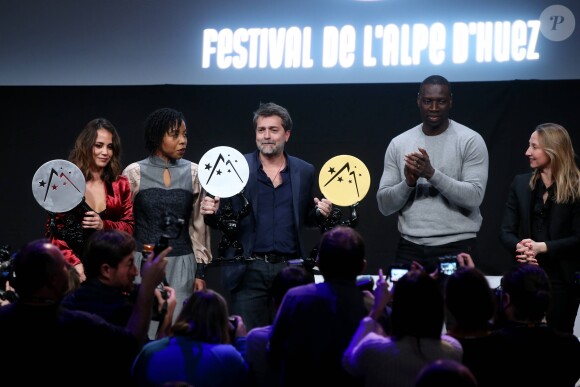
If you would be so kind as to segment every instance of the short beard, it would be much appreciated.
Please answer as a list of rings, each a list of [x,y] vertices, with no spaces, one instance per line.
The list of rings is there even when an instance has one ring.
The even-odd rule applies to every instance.
[[[274,146],[270,148],[270,146],[266,147],[262,145],[258,147],[258,148],[261,154],[265,155],[266,156],[273,156],[281,154],[283,150],[283,148],[277,145]]]

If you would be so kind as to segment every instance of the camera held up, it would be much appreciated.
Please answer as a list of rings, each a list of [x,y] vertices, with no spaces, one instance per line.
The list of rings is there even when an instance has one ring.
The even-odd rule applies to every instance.
[[[157,242],[154,246],[146,244],[143,247],[143,259],[146,259],[153,250],[154,256],[158,256],[163,250],[169,246],[169,240],[177,238],[179,236],[185,222],[181,219],[170,213],[165,213],[162,226],[162,234]],[[171,285],[165,280],[156,287],[159,290],[164,301],[160,309],[157,298],[154,299],[153,312],[152,320],[157,321],[162,321],[167,311],[167,300],[169,296],[164,286],[169,286]]]

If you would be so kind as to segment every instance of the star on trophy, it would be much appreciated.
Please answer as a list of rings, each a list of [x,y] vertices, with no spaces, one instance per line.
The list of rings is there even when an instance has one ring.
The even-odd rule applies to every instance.
[[[333,203],[333,208],[331,214],[326,218],[318,217],[318,225],[322,233],[327,231],[338,225],[348,226],[353,228],[357,226],[359,218],[357,208],[362,200],[368,192],[370,187],[370,174],[367,167],[362,161],[355,157],[350,155],[340,155],[332,158],[325,163],[321,169],[319,175],[319,187],[323,195]],[[309,259],[316,259],[317,251],[316,247],[312,249]],[[346,217],[342,210],[348,207],[348,213]]]
[[[243,252],[243,247],[239,239],[239,232],[238,227],[241,220],[248,215],[251,209],[250,204],[244,194],[244,189],[249,176],[249,167],[245,158],[240,152],[233,148],[225,146],[221,146],[212,149],[205,153],[199,163],[199,177],[201,185],[209,194],[220,198],[220,208],[218,214],[204,217],[206,224],[222,233],[218,246],[218,257],[212,260],[212,264],[221,263],[236,263],[244,261]],[[241,207],[234,206],[233,197],[237,197]]]

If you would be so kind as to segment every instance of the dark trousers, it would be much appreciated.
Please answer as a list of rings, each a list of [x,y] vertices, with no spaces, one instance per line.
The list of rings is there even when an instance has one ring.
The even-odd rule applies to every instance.
[[[548,326],[563,332],[574,333],[574,326],[580,302],[575,293],[573,288],[573,284],[566,283],[565,279],[556,267],[543,267],[546,271],[551,283],[552,293],[551,307],[548,311],[546,318]]]
[[[289,264],[285,262],[277,263],[268,263],[260,260],[256,260],[247,264],[248,266],[239,284],[235,289],[231,291],[231,304],[230,313],[241,316],[248,331],[253,328],[272,324],[275,314],[275,309],[271,293],[271,285],[274,278],[278,272]]]
[[[474,261],[477,262],[477,243],[476,238],[472,238],[437,246],[425,246],[413,243],[401,237],[400,236],[396,252],[395,263],[411,264],[414,260],[422,265],[428,272],[433,272],[437,267],[438,257],[449,255],[456,255],[463,252],[470,254]]]

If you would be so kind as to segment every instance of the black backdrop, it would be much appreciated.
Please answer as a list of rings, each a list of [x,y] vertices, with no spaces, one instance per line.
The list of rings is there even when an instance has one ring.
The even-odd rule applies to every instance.
[[[294,129],[286,149],[291,154],[308,160],[319,170],[325,162],[336,155],[349,154],[363,160],[371,173],[371,188],[359,207],[359,222],[357,227],[367,242],[368,273],[375,274],[379,267],[385,268],[392,262],[398,237],[396,214],[385,218],[378,211],[375,196],[382,170],[383,156],[389,142],[394,136],[420,122],[415,99],[419,83],[397,84],[230,86],[177,86],[173,85],[141,86],[0,87],[3,143],[1,157],[3,173],[1,201],[0,244],[7,244],[14,250],[29,240],[43,236],[46,214],[31,194],[32,176],[42,164],[53,159],[66,159],[78,133],[91,118],[106,117],[114,123],[121,135],[124,151],[122,159],[124,165],[145,157],[142,124],[147,114],[160,107],[172,107],[184,112],[188,120],[189,142],[185,158],[197,162],[206,151],[216,146],[231,146],[243,153],[256,148],[251,122],[253,112],[260,102],[272,101],[287,107],[294,121]],[[486,142],[490,157],[489,179],[482,207],[483,225],[479,234],[480,258],[477,264],[487,275],[500,275],[511,263],[510,255],[499,245],[498,234],[504,203],[512,176],[530,170],[524,152],[535,125],[545,122],[557,122],[566,127],[572,135],[576,150],[580,149],[579,117],[580,80],[551,81],[515,80],[511,81],[453,83],[454,105],[450,117],[480,132]],[[309,242],[314,246],[321,232],[315,228],[309,234]],[[213,233],[212,248],[214,252],[220,235]]]

